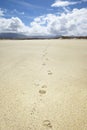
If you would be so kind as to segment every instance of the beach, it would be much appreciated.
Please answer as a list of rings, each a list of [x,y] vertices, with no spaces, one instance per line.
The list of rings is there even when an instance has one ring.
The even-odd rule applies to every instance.
[[[77,39],[69,40],[58,39],[54,40],[0,40],[0,130],[87,130],[87,40],[81,40]]]

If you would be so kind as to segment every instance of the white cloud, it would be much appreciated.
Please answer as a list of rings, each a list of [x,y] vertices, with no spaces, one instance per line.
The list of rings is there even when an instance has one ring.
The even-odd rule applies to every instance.
[[[24,24],[18,17],[13,17],[9,19],[4,18],[0,18],[0,32],[12,32],[23,33],[28,32],[26,31],[30,29],[26,26]]]
[[[87,20],[86,16],[87,12],[87,9],[83,8],[84,9],[75,9],[71,11],[70,11],[66,14],[67,13],[63,13],[59,16],[52,14],[48,14],[45,16],[39,17],[34,20],[35,21],[31,23],[33,30],[37,28],[37,32],[39,28],[41,32],[41,29],[43,33],[43,29],[46,34],[47,34],[48,31],[48,34],[63,35],[75,35],[79,36],[77,35],[87,36]],[[43,25],[45,24],[47,25],[43,27],[42,25]]]
[[[76,4],[79,2],[75,2],[65,1],[57,0],[50,6],[53,7],[63,7]]]
[[[4,16],[4,9],[3,11],[0,7],[0,16]]]
[[[32,35],[66,35],[87,36],[87,19],[86,14],[87,16],[87,9],[85,8],[81,8],[83,9],[74,9],[71,11],[67,11],[67,13],[61,13],[61,15],[49,14],[37,17],[31,22],[29,26],[27,26],[22,22],[20,18],[16,17],[9,18],[9,19],[1,17],[0,18],[0,32],[13,32],[27,34],[31,36]]]
[[[15,9],[11,11],[12,14],[16,13],[14,14],[24,15],[24,12],[21,12]]]

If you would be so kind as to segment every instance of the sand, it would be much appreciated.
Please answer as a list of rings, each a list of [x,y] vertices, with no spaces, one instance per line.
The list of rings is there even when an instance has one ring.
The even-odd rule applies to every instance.
[[[87,40],[28,40],[0,40],[0,130],[87,130]]]

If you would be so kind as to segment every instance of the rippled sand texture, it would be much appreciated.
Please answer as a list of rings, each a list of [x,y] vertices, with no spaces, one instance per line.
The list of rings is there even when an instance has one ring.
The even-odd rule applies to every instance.
[[[0,130],[87,130],[87,40],[28,40],[18,40],[20,41],[14,40],[1,40],[0,43]]]

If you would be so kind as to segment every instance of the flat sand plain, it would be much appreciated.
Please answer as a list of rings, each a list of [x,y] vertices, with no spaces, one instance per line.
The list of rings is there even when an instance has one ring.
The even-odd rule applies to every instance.
[[[87,130],[87,40],[0,40],[0,130]]]

